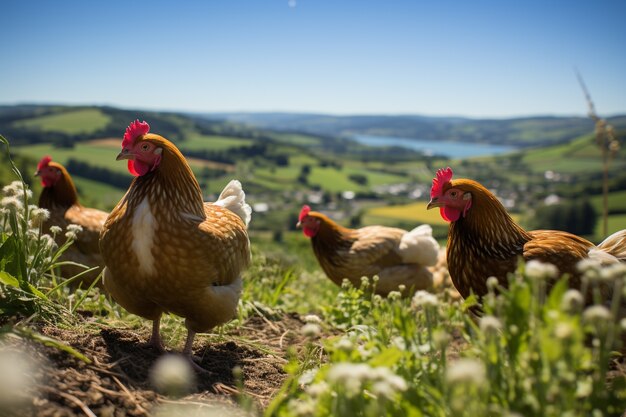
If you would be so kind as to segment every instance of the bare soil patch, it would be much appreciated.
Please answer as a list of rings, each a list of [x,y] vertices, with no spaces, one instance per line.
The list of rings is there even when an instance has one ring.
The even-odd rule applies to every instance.
[[[190,395],[176,399],[166,397],[156,392],[150,382],[150,370],[161,354],[146,344],[149,334],[103,326],[98,333],[47,326],[41,327],[40,332],[70,345],[91,359],[92,363],[88,364],[55,348],[21,340],[11,342],[17,350],[30,352],[37,358],[39,379],[29,396],[33,401],[25,407],[0,411],[2,417],[25,416],[50,417],[91,416],[117,417],[126,416],[150,416],[163,405],[192,405],[196,408],[218,404],[229,406],[236,403],[236,398],[243,393],[260,409],[265,408],[288,376],[284,371],[288,347],[301,347],[305,342],[299,328],[304,324],[297,314],[284,314],[274,320],[254,315],[232,333],[233,338],[225,337],[216,342],[198,341],[194,344],[194,354],[201,359],[200,365],[211,373],[196,376],[196,387]],[[239,390],[232,370],[237,366],[242,370],[243,390]]]

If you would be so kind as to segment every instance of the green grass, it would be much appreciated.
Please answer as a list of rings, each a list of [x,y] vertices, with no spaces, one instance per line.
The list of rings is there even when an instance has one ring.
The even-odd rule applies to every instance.
[[[202,150],[221,151],[236,147],[247,146],[253,145],[254,141],[249,139],[245,139],[223,136],[212,136],[195,134],[191,134],[183,141],[177,143],[181,150],[189,149],[190,150]]]
[[[103,183],[78,176],[71,176],[77,188],[81,204],[85,206],[101,209],[109,212],[121,199],[126,191]],[[129,176],[129,184],[131,180]]]
[[[377,207],[367,210],[365,214],[365,218],[369,224],[376,224],[377,221],[382,221],[386,223],[390,221],[396,221],[411,222],[417,225],[425,223],[433,225],[447,225],[448,223],[442,219],[438,209],[426,210],[427,202],[417,202],[412,204],[392,206]]]
[[[14,127],[32,130],[38,130],[46,132],[50,132],[55,131],[70,134],[87,134],[95,132],[107,126],[111,120],[109,116],[105,114],[98,109],[80,109],[75,110],[18,121],[14,123]]]

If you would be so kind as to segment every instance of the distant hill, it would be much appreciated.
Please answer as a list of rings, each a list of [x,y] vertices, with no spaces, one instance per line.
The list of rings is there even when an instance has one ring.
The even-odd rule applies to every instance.
[[[583,117],[555,117],[551,116],[502,119],[475,119],[455,117],[432,117],[412,115],[386,116],[336,116],[320,114],[294,113],[212,113],[205,116],[214,119],[221,119],[257,127],[276,130],[299,131],[305,133],[346,137],[357,135],[385,136],[411,138],[418,140],[443,140],[510,145],[518,147],[541,146],[564,143],[574,138],[594,132],[594,125],[591,119]],[[617,129],[626,129],[626,114],[607,119]]]

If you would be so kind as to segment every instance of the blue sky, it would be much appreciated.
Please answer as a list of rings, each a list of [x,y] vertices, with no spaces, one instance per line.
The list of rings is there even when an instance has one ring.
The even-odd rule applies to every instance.
[[[2,22],[0,80],[0,104],[33,103],[102,104],[128,108],[203,111],[277,111],[346,114],[410,114],[502,117],[547,114],[585,115],[587,108],[573,68],[580,70],[601,116],[626,112],[626,1],[529,0],[525,1],[324,0],[88,1],[50,1],[4,0],[0,4]]]

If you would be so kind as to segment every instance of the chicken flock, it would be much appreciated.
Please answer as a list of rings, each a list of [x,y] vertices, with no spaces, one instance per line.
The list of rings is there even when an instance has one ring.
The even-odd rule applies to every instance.
[[[67,260],[86,265],[103,267],[101,284],[106,292],[126,310],[154,322],[150,344],[160,351],[164,351],[159,325],[162,313],[172,313],[184,318],[188,334],[183,352],[199,371],[204,371],[192,361],[193,336],[227,322],[235,316],[243,286],[242,275],[251,262],[250,242],[247,231],[252,212],[239,181],[233,180],[224,189],[216,202],[203,202],[201,188],[185,158],[174,144],[163,137],[150,132],[148,122],[131,122],[124,134],[117,160],[126,160],[129,173],[135,177],[124,196],[110,213],[84,207],[78,201],[76,189],[66,169],[46,156],[42,159],[36,171],[44,186],[38,204],[52,213],[43,230],[72,223],[82,226],[83,230],[65,256]],[[579,236],[559,231],[526,231],[516,224],[496,197],[479,183],[468,179],[453,179],[452,168],[438,170],[433,181],[428,209],[439,207],[442,218],[450,224],[445,258],[428,224],[409,230],[373,225],[354,230],[341,226],[322,213],[303,205],[296,224],[308,239],[321,268],[331,281],[340,286],[345,278],[358,287],[362,277],[377,277],[373,290],[382,296],[396,290],[408,296],[416,290],[433,290],[433,268],[444,259],[452,282],[462,297],[487,294],[487,278],[494,276],[506,287],[508,274],[515,270],[520,258],[554,264],[560,272],[571,276],[570,286],[579,286],[580,276],[576,266],[580,260],[591,258],[603,264],[626,263],[626,230],[619,231],[597,246]],[[90,284],[99,276],[98,271],[83,278],[82,284]],[[77,271],[63,270],[64,276],[76,275]]]

